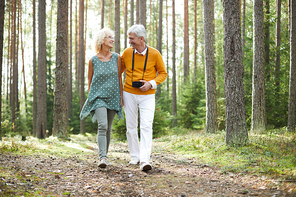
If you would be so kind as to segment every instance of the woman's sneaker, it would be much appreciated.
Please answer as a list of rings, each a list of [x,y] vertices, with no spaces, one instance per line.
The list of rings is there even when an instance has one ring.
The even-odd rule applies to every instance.
[[[107,158],[102,158],[100,161],[99,165],[97,166],[101,168],[106,168],[108,164]]]

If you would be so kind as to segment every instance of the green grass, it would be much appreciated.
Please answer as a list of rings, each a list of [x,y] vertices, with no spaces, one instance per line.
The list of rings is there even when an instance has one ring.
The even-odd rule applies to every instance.
[[[279,177],[290,180],[296,180],[296,134],[286,132],[285,128],[278,130],[273,130],[262,133],[249,133],[249,142],[246,146],[240,147],[228,147],[225,143],[225,132],[220,132],[216,134],[208,134],[202,131],[188,132],[180,131],[181,134],[163,137],[155,140],[159,142],[164,142],[170,152],[172,152],[196,158],[202,163],[204,163],[218,167],[225,173],[231,172],[236,173],[260,175],[269,175]]]

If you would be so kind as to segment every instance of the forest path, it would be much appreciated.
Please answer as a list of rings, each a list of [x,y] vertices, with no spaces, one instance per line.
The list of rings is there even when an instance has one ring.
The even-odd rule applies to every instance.
[[[50,156],[46,156],[42,154],[36,155],[22,155],[10,153],[0,154],[0,196],[104,196],[182,196],[269,196],[273,197],[278,196],[296,196],[296,194],[286,189],[278,189],[278,181],[262,177],[229,173],[222,173],[219,169],[205,164],[201,164],[194,158],[186,158],[179,155],[171,154],[165,152],[164,144],[158,143],[152,145],[158,149],[157,153],[152,153],[151,159],[153,167],[152,171],[144,172],[139,170],[139,166],[132,165],[128,165],[129,157],[128,148],[126,143],[111,143],[108,155],[111,165],[104,169],[97,168],[98,158],[97,147],[95,143],[88,143],[88,148],[81,148],[83,154],[73,154],[66,158],[54,155]]]

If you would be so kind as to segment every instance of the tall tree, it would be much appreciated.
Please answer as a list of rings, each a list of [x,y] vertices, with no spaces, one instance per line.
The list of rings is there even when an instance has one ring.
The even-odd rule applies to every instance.
[[[166,0],[166,57],[167,55],[166,60],[167,70],[168,74],[167,78],[166,82],[167,80],[166,86],[167,84],[167,98],[171,97],[170,96],[169,85],[170,83],[169,76],[170,78],[169,73],[169,36],[168,25],[169,27],[168,22],[168,0]],[[168,105],[167,109],[169,109],[169,103],[166,104]]]
[[[105,4],[105,0],[101,0],[101,29],[104,28],[104,9],[105,5],[103,4]]]
[[[139,0],[139,23],[143,25],[144,25],[145,29],[146,27],[146,0]]]
[[[197,64],[197,0],[194,0],[194,80],[196,80]]]
[[[16,115],[17,91],[17,77],[18,71],[17,73],[16,50],[16,24],[17,19],[16,16],[16,9],[17,3],[16,5],[16,0],[12,0],[12,29],[11,34],[12,32],[12,38],[11,57],[12,61],[11,78],[11,87],[10,91],[11,97],[11,103],[10,101],[11,107],[12,119],[13,129],[15,124]]]
[[[245,27],[246,13],[245,15],[246,7],[246,0],[243,0],[243,9],[242,24],[242,44],[243,48],[245,44]],[[244,56],[244,50],[242,47],[243,53],[243,58]]]
[[[188,15],[189,17],[188,8],[188,0],[184,0],[184,59],[183,63],[184,75],[184,82],[186,81],[189,74],[189,22]]]
[[[2,109],[1,111],[2,105],[2,70],[3,64],[2,66],[3,48],[3,43],[4,25],[5,7],[5,1],[1,1],[0,4],[0,80],[1,78],[0,83],[0,124],[2,121],[1,117],[2,115]],[[0,141],[2,138],[2,130],[0,125]]]
[[[159,0],[159,12],[158,23],[159,21],[158,25],[159,23],[158,28],[158,34],[157,45],[157,49],[161,54],[162,52],[162,33],[163,35],[162,26],[162,16],[163,4],[163,0]]]
[[[120,53],[120,0],[115,0],[115,29],[114,27],[115,31],[115,51],[116,53]]]
[[[128,27],[127,22],[128,18],[127,17],[127,12],[128,8],[127,10],[128,5],[127,0],[124,0],[124,48],[127,48],[127,25]]]
[[[85,59],[84,61],[85,56],[84,47],[84,0],[79,0],[79,41],[78,62],[79,74],[80,88],[80,110],[81,110],[83,106],[85,101],[84,88],[84,66]],[[84,134],[85,132],[85,119],[81,120],[80,121],[80,133]]]
[[[175,0],[172,0],[172,40],[173,38],[172,45],[172,82],[172,105],[173,123],[173,127],[177,126],[177,103],[176,86],[176,60],[175,56],[176,50],[176,42],[175,37],[176,33],[175,28]]]
[[[206,87],[206,132],[210,133],[214,133],[218,130],[217,119],[217,99],[216,88],[215,65],[215,35],[214,12],[214,0],[203,0],[204,14],[204,23],[205,55],[205,59],[206,67],[205,71]]]
[[[36,133],[37,129],[37,74],[36,57],[36,5],[35,0],[33,0],[33,136],[36,136],[37,132]]]
[[[53,135],[61,137],[67,137],[68,116],[67,111],[67,88],[68,56],[68,0],[58,0],[57,23],[57,35],[56,50],[56,54],[55,89],[54,105],[53,120]]]
[[[46,136],[47,122],[47,116],[46,95],[46,33],[45,35],[46,29],[46,1],[44,0],[39,0],[38,13],[38,41],[39,45],[38,50],[38,77],[37,102],[37,128],[36,133],[38,138],[45,138]]]
[[[248,141],[248,136],[246,120],[246,115],[245,102],[244,91],[243,76],[244,72],[243,61],[241,35],[241,29],[240,6],[239,1],[227,0],[223,0],[223,11],[224,33],[224,75],[225,97],[225,114],[226,122],[226,145],[245,145]]]
[[[71,119],[72,117],[72,84],[72,0],[70,0],[70,15],[69,22],[70,26],[69,39],[69,64],[68,81],[67,96],[68,96],[67,100],[68,106],[68,119]]]
[[[21,45],[22,61],[22,67],[23,79],[24,91],[25,101],[24,99],[25,106],[25,110],[27,113],[27,96],[26,85],[25,68],[24,51],[23,40],[23,36],[22,21],[23,21],[22,18],[22,5],[20,0],[19,3],[19,8],[20,18],[19,16],[20,24],[20,39]]]
[[[289,24],[290,32],[290,66],[289,87],[289,96],[288,117],[288,124],[287,128],[289,132],[295,132],[296,123],[295,116],[296,93],[296,3],[294,0],[290,0],[289,10],[290,18]]]
[[[134,23],[134,0],[131,0],[130,3],[130,25],[131,27]]]
[[[139,5],[140,4],[139,1],[141,0],[136,0],[136,22],[138,25],[140,20],[139,17],[139,8],[140,10]]]
[[[265,18],[264,25],[264,38],[265,36],[264,43],[264,63],[266,70],[266,81],[269,81],[270,79],[270,44],[270,4],[269,0],[265,0],[265,15],[264,20]]]
[[[280,108],[278,108],[280,100],[280,93],[279,95],[280,89],[280,55],[281,37],[281,0],[277,0],[276,3],[276,30],[275,41],[276,45],[275,68],[275,72],[274,76],[275,80],[275,106],[277,109],[276,108],[274,115],[275,115],[275,119],[276,121],[279,115],[278,110]]]
[[[252,111],[251,126],[251,130],[266,130],[266,119],[265,96],[265,92],[264,57],[264,35],[263,12],[263,0],[254,0],[253,5],[254,3],[253,25],[254,23],[253,34],[253,66],[252,89]]]

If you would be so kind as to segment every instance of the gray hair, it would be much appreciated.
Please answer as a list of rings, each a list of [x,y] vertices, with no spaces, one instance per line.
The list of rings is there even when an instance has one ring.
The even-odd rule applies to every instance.
[[[135,33],[138,38],[142,37],[142,35],[146,43],[147,36],[145,28],[142,24],[136,24],[132,26],[128,29],[127,34],[134,33]]]
[[[99,52],[99,50],[101,50],[102,43],[104,42],[104,38],[107,36],[111,36],[113,37],[115,32],[110,29],[106,27],[102,29],[100,29],[97,33],[97,34],[94,39],[93,45],[95,52]]]

